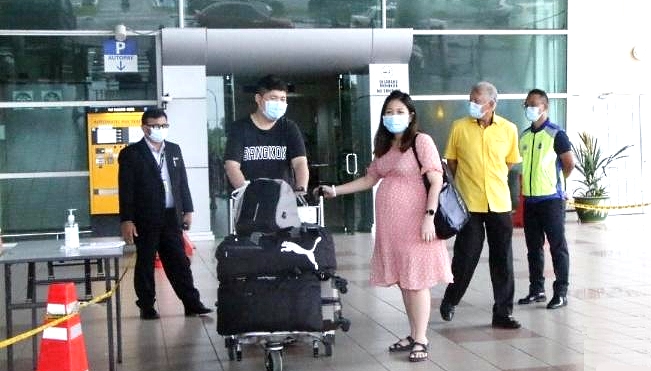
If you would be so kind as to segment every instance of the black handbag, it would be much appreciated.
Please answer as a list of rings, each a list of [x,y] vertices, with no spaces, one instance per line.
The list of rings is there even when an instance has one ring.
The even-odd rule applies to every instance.
[[[443,183],[442,188],[439,194],[438,206],[434,217],[435,233],[439,239],[448,239],[458,233],[468,221],[470,217],[466,204],[462,197],[456,188],[451,172],[445,162],[441,161],[443,172]],[[415,137],[412,146],[419,168],[422,168],[415,145]],[[430,184],[429,180],[425,174],[423,174],[423,181],[427,192],[429,192]]]

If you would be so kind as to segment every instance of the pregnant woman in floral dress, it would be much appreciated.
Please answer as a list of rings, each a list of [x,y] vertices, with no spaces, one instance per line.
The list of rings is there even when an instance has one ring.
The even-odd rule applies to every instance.
[[[371,284],[378,286],[388,286],[397,285],[401,291],[410,327],[410,334],[389,347],[390,352],[409,351],[409,361],[418,362],[428,358],[426,330],[430,315],[430,288],[439,283],[451,283],[452,279],[449,256],[444,241],[436,237],[433,221],[442,182],[442,169],[437,148],[429,134],[419,133],[415,107],[409,95],[396,90],[387,97],[382,108],[382,118],[374,140],[374,158],[365,176],[342,185],[322,187],[326,198],[370,189],[380,181],[376,195],[376,237],[371,263]],[[431,184],[429,192],[424,188],[422,174],[427,176]],[[422,168],[418,164],[412,146],[414,142]]]

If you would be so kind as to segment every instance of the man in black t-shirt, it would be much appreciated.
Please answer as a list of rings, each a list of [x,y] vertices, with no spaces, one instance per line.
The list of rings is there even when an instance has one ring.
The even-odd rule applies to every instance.
[[[232,186],[237,189],[244,184],[246,180],[261,178],[283,179],[296,189],[307,190],[309,173],[305,147],[303,137],[296,123],[284,117],[287,106],[287,84],[273,75],[267,75],[258,82],[255,99],[258,109],[247,117],[236,121],[232,124],[228,134],[225,155],[225,171]]]

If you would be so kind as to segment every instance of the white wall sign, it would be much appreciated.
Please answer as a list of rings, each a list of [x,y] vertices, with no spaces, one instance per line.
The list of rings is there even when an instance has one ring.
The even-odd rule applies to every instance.
[[[394,90],[400,90],[404,92],[409,92],[409,73],[407,64],[369,64],[370,95],[380,95],[385,96],[389,94]]]

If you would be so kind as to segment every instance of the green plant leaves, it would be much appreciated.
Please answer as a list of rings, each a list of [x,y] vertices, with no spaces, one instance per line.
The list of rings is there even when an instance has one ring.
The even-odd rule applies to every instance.
[[[582,186],[575,191],[582,197],[603,197],[608,195],[604,181],[607,175],[605,170],[615,161],[627,157],[623,152],[633,145],[627,145],[621,148],[611,155],[604,155],[598,141],[598,139],[587,132],[579,132],[580,143],[577,147],[572,143],[572,150],[577,161],[575,167],[583,176],[583,180],[577,180]]]

